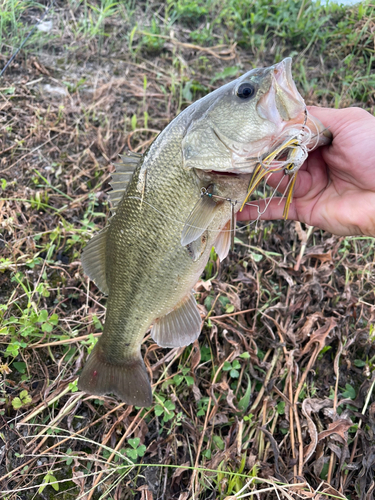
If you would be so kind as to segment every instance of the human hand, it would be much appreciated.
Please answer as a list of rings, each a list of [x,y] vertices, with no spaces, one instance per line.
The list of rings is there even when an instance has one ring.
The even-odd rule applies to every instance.
[[[309,224],[331,232],[337,235],[360,235],[375,236],[375,117],[361,108],[332,109],[315,107],[308,107],[312,115],[320,120],[333,133],[333,140],[330,145],[321,147],[310,154],[298,173],[294,190],[293,201],[290,207],[288,218]],[[285,200],[279,204],[280,198],[273,198],[261,219],[281,219]],[[237,215],[237,219],[243,221],[256,219],[258,214],[256,207],[246,205]],[[270,186],[276,188],[283,174],[279,173],[272,175],[268,182]],[[289,178],[285,178],[278,189],[282,194],[286,188]],[[264,207],[264,201],[253,202],[256,206]]]

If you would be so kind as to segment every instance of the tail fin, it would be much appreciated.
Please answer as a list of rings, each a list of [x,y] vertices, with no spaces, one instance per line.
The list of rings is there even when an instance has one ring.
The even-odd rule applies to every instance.
[[[113,393],[128,404],[143,407],[151,406],[152,402],[152,394],[151,387],[145,366],[141,357],[131,360],[127,360],[120,364],[114,364],[107,360],[96,345],[89,358],[78,381],[78,389],[93,395],[101,396],[109,393]]]

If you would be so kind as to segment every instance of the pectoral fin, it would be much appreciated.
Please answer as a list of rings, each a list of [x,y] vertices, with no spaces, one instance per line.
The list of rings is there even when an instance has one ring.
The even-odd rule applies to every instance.
[[[221,231],[220,231],[214,244],[215,251],[219,257],[220,261],[223,261],[226,257],[228,255],[231,244],[231,221],[229,220]]]
[[[210,197],[205,195],[202,195],[191,212],[186,221],[181,236],[181,242],[182,246],[186,246],[200,237],[208,227],[214,216],[214,211],[217,203]]]
[[[151,336],[156,343],[161,347],[179,347],[188,345],[194,342],[199,336],[201,329],[201,317],[193,294],[189,293],[179,305],[169,313],[156,321],[151,330]]]

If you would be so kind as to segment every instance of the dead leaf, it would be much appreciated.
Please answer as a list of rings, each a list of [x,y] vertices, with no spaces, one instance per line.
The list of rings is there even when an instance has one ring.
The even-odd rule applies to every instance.
[[[347,443],[347,436],[346,432],[353,424],[352,420],[343,419],[339,418],[338,420],[329,424],[328,429],[318,434],[318,442],[327,437],[331,436],[332,434],[336,434],[342,438]]]
[[[140,491],[141,493],[141,500],[153,500],[153,495],[151,490],[149,490],[149,486],[147,485],[143,485],[139,487],[138,487],[136,491]]]
[[[314,422],[311,417],[311,413],[317,413],[323,408],[330,406],[332,406],[333,402],[332,400],[326,399],[323,400],[315,398],[315,399],[310,398],[304,400],[302,404],[302,412],[307,420],[308,430],[310,437],[311,441],[309,445],[304,448],[304,463],[306,463],[311,457],[315,451],[318,443],[318,435],[316,427]]]
[[[196,340],[193,345],[192,349],[190,365],[191,371],[193,373],[195,373],[195,371],[200,362],[201,358],[201,353],[198,340]]]
[[[194,291],[196,292],[200,292],[204,290],[208,292],[211,291],[212,287],[212,281],[210,280],[206,281],[202,280],[199,280],[194,287]]]
[[[228,416],[223,413],[218,413],[220,414],[215,414],[213,418],[210,419],[210,424],[216,426],[214,425],[219,425],[228,423]]]
[[[186,462],[182,464],[177,468],[176,469],[172,476],[172,479],[175,479],[182,475],[182,473],[189,469],[186,467],[190,467],[190,463],[188,462]]]
[[[302,260],[305,260],[309,258],[314,258],[319,260],[322,262],[328,262],[332,261],[332,254],[330,250],[329,252],[325,253],[306,253],[303,258]]]
[[[308,352],[314,343],[319,343],[319,349],[317,350],[317,354],[322,350],[325,345],[326,338],[332,329],[338,325],[332,316],[327,323],[322,327],[317,330],[311,337],[309,341],[305,346],[301,353],[301,357]]]

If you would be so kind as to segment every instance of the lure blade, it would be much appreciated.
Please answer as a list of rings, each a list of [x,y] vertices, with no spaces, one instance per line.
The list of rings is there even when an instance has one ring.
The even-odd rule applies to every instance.
[[[290,184],[287,195],[283,212],[283,219],[286,220],[288,219],[289,211],[291,202],[292,202],[295,183],[297,176],[297,172],[293,177]]]
[[[262,168],[262,165],[259,164],[254,171],[251,179],[249,185],[249,189],[245,199],[240,209],[240,211],[242,211],[249,198],[264,177],[268,172],[266,169]]]
[[[236,225],[234,207],[235,207],[235,203],[231,202],[231,222],[230,227],[231,245],[231,251],[235,250],[234,249],[234,245],[235,227]]]

